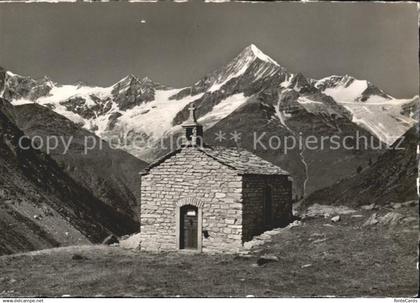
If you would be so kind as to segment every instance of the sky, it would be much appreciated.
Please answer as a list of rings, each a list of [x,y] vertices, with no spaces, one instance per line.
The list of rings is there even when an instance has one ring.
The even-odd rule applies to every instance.
[[[125,3],[120,2],[100,3],[0,3],[0,66],[19,74],[40,77],[46,75],[56,82],[67,85],[82,80],[90,85],[109,86],[130,73],[140,77],[147,76],[156,81],[169,86],[180,87],[191,85],[207,73],[229,62],[245,47],[252,43],[291,72],[302,72],[305,76],[317,79],[334,74],[342,75],[347,74],[370,81],[395,97],[408,98],[418,93],[419,82],[417,9],[415,3],[319,3],[276,2],[270,3],[204,3],[199,1],[183,3],[164,2],[152,3]]]

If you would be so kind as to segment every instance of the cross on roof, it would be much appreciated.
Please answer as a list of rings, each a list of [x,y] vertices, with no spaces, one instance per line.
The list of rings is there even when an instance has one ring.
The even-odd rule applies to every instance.
[[[189,105],[188,109],[190,113],[189,114],[189,118],[188,120],[192,122],[196,122],[195,112],[196,108],[195,104],[190,104],[190,107]]]
[[[190,112],[190,116],[192,114],[194,114],[196,108],[195,104],[190,104],[189,108],[188,108]]]

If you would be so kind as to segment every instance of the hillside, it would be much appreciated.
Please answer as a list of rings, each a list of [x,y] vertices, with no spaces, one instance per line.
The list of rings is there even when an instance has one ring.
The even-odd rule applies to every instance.
[[[336,149],[327,141],[313,150],[299,146],[299,139],[304,143],[305,138],[311,137],[321,142],[323,138],[352,136],[356,138],[356,134],[371,139],[374,146],[379,146],[381,142],[364,129],[354,124],[347,118],[344,113],[340,116],[334,112],[327,114],[308,110],[297,102],[298,94],[294,92],[275,91],[271,94],[254,97],[249,97],[246,102],[228,116],[215,123],[211,128],[205,129],[204,136],[204,141],[208,144],[216,146],[220,145],[230,147],[240,146],[281,167],[289,172],[293,178],[295,196],[299,198],[316,190],[335,183],[336,181],[351,175],[356,171],[357,165],[367,166],[370,159],[377,159],[383,150],[361,147],[358,151],[356,139],[346,143],[352,147],[347,149],[342,148]],[[172,142],[176,142],[183,134],[179,131],[164,142],[163,146],[173,147]],[[155,155],[163,155],[169,151],[156,147]],[[294,138],[296,143],[293,148],[285,149],[287,142],[291,143]],[[237,142],[232,137],[236,132],[240,138]],[[330,98],[324,95],[324,101],[329,102]],[[218,138],[218,134],[223,134],[223,139]]]
[[[405,201],[417,199],[416,187],[417,169],[417,157],[416,152],[418,140],[418,133],[415,127],[413,127],[374,163],[370,167],[366,167],[360,174],[356,174],[349,178],[342,180],[331,186],[313,193],[303,201],[303,205],[308,205],[316,203],[321,204],[329,204],[353,206],[364,205],[374,203],[380,205],[385,205],[391,203],[400,203]]]
[[[77,183],[58,166],[56,162],[47,155],[32,148],[27,148],[29,144],[28,139],[22,138],[24,134],[15,124],[15,116],[14,109],[5,99],[0,99],[0,225],[0,254],[8,254],[16,252],[39,249],[64,245],[94,243],[101,242],[108,234],[124,235],[133,230],[133,224],[111,207],[99,200],[89,191]]]
[[[287,170],[293,177],[294,185],[303,190],[295,189],[297,193],[301,192],[301,196],[309,194],[315,190],[329,185],[355,172],[355,164],[366,166],[370,158],[376,159],[382,151],[369,148],[356,150],[356,141],[349,143],[355,149],[333,149],[331,144],[325,143],[324,148],[320,145],[315,149],[311,149],[305,146],[299,147],[298,143],[293,149],[284,150],[287,140],[280,140],[279,148],[276,148],[277,140],[269,141],[273,138],[290,138],[294,138],[299,143],[299,138],[316,138],[317,142],[321,142],[323,137],[331,137],[338,134],[341,138],[348,136],[353,136],[357,133],[373,140],[376,147],[379,141],[362,128],[354,124],[343,116],[323,115],[308,111],[298,104],[293,105],[293,98],[284,97],[280,92],[278,104],[276,104],[277,100],[270,96],[261,96],[259,100],[252,100],[226,118],[222,120],[206,132],[208,143],[217,145],[221,144],[231,146],[239,145],[248,149]],[[239,128],[241,135],[241,141],[227,140],[221,143],[213,135],[221,131],[226,133],[228,139]],[[283,120],[281,110],[291,112],[290,116]],[[255,148],[254,142],[259,142]],[[275,142],[271,146],[269,142]],[[258,136],[262,139],[257,141]]]
[[[139,173],[147,164],[143,161],[119,149],[112,148],[109,144],[92,133],[46,107],[35,104],[26,104],[15,107],[17,126],[27,135],[31,137],[38,136],[44,139],[57,137],[57,147],[49,151],[50,156],[75,180],[89,190],[99,199],[126,216],[127,222],[131,222],[134,226],[138,226],[138,220],[136,210],[140,203],[140,180]],[[56,141],[51,141],[53,148]],[[42,151],[46,152],[45,144]],[[139,229],[134,227],[133,232]]]

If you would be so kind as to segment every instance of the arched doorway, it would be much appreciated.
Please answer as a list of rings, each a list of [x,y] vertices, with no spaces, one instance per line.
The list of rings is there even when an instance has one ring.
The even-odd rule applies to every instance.
[[[202,233],[203,223],[203,215],[204,201],[198,199],[194,197],[188,197],[180,200],[176,202],[176,237],[177,241],[176,245],[177,249],[186,250],[195,250],[198,252],[202,252],[202,243],[203,237]]]
[[[198,225],[198,207],[191,205],[185,205],[180,208],[179,231],[180,240],[179,243],[179,248],[182,249],[194,249],[194,250],[198,249],[198,234],[199,230]]]

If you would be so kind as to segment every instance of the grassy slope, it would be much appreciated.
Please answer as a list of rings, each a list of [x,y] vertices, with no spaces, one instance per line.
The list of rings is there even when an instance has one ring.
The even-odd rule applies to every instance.
[[[23,251],[53,247],[59,245],[72,245],[91,242],[96,243],[100,242],[111,233],[122,235],[126,234],[133,230],[133,226],[119,213],[93,196],[91,192],[77,183],[60,168],[55,161],[45,154],[32,149],[24,150],[19,148],[19,140],[23,135],[22,131],[15,126],[12,108],[8,102],[0,98],[0,243],[0,254],[8,254]]]
[[[416,269],[417,255],[418,225],[416,221],[393,226],[376,225],[368,227],[361,226],[374,211],[358,211],[364,217],[358,218],[343,214],[341,222],[333,223],[323,218],[308,219],[303,226],[285,230],[259,251],[253,252],[249,258],[230,255],[195,255],[172,253],[150,254],[103,246],[83,246],[62,248],[9,256],[0,257],[0,296],[61,296],[67,294],[73,296],[202,296],[324,296],[328,295],[343,296],[414,296],[417,292],[418,273]],[[269,263],[259,267],[255,264],[258,256],[265,253],[274,254],[279,258],[279,262]],[[417,206],[397,210],[407,217],[416,217],[418,212]],[[73,254],[79,254],[88,259],[72,260]],[[375,210],[380,215],[390,211],[385,209]]]
[[[333,185],[317,191],[313,193],[303,201],[303,205],[307,206],[315,203],[354,206],[373,203],[380,205],[417,199],[416,188],[416,178],[418,174],[417,169],[416,148],[418,141],[418,134],[414,126],[399,140],[374,163],[360,173],[346,179],[341,180]]]

